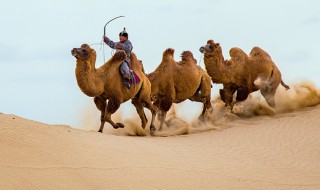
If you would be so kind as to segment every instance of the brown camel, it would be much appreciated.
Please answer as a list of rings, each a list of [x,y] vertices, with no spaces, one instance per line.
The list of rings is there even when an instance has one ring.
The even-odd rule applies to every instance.
[[[205,67],[213,82],[214,83],[220,83],[224,85],[224,88],[220,90],[221,99],[225,102],[226,106],[230,106],[232,110],[235,103],[237,102],[246,100],[249,94],[255,91],[259,90],[267,102],[270,107],[274,108],[275,104],[274,95],[280,83],[287,89],[289,88],[282,80],[280,71],[274,63],[268,53],[259,47],[254,47],[248,56],[241,48],[231,48],[229,52],[231,59],[229,60],[225,60],[222,53],[222,49],[219,43],[215,43],[213,40],[209,40],[206,45],[200,48],[200,52],[204,54],[204,59]],[[237,91],[236,102],[233,101],[233,94]]]
[[[181,54],[182,61],[176,62],[174,59],[174,49],[169,48],[164,51],[162,61],[155,71],[147,75],[152,85],[151,95],[154,101],[154,105],[158,107],[159,110],[158,117],[160,121],[160,126],[159,130],[161,130],[166,116],[167,111],[169,110],[173,103],[179,103],[188,99],[192,101],[203,102],[203,110],[199,118],[199,119],[203,120],[207,109],[212,109],[210,100],[211,94],[211,84],[210,77],[207,72],[197,65],[192,53],[190,51],[186,51]]]
[[[99,132],[103,132],[105,121],[111,124],[115,129],[124,127],[123,123],[114,123],[111,118],[111,115],[116,112],[120,105],[128,100],[132,99],[132,102],[136,109],[140,117],[142,123],[142,127],[145,128],[147,121],[143,108],[144,107],[148,108],[152,113],[152,119],[150,129],[151,134],[155,131],[154,122],[156,111],[156,107],[152,104],[150,96],[151,92],[151,84],[150,82],[144,73],[142,64],[137,58],[135,54],[131,52],[131,62],[132,68],[140,79],[140,82],[132,86],[129,90],[123,85],[122,78],[119,72],[120,64],[126,59],[126,55],[124,51],[118,51],[105,63],[100,67],[96,69],[95,67],[96,57],[96,51],[86,44],[82,44],[80,48],[74,48],[71,52],[76,59],[76,64],[75,73],[78,85],[83,93],[90,97],[94,97],[94,102],[96,106],[101,112],[101,123]]]

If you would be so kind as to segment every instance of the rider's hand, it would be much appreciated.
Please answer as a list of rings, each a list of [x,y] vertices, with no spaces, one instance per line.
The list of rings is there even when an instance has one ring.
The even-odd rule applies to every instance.
[[[119,49],[122,49],[122,44],[118,42],[116,44],[115,42],[115,46]]]

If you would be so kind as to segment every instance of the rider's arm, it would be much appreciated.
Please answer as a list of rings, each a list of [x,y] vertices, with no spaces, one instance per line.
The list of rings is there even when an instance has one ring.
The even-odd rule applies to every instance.
[[[133,47],[132,46],[131,42],[129,41],[125,41],[127,42],[120,44],[123,46],[120,48],[126,52],[131,52]]]

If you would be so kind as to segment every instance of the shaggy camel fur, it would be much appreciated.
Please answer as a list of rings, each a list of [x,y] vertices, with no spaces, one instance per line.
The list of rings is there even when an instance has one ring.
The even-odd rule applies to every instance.
[[[248,56],[244,51],[239,48],[231,48],[229,52],[231,59],[229,60],[225,60],[222,53],[222,49],[219,43],[215,43],[213,40],[209,40],[206,45],[200,48],[200,52],[204,54],[204,59],[205,67],[213,82],[214,83],[221,83],[225,86],[220,91],[221,99],[225,102],[226,106],[230,106],[232,110],[235,103],[237,102],[246,100],[249,94],[255,91],[259,90],[267,102],[270,107],[274,108],[275,104],[274,95],[280,83],[287,89],[289,88],[282,80],[280,71],[274,63],[268,53],[259,47],[254,47]],[[233,101],[233,94],[237,91],[236,102]]]
[[[186,51],[181,54],[182,61],[176,62],[174,59],[174,49],[169,48],[164,51],[162,61],[155,71],[147,75],[152,85],[151,95],[154,101],[154,105],[158,107],[159,110],[158,117],[160,121],[160,126],[159,130],[161,130],[166,116],[167,111],[169,110],[173,103],[179,103],[188,99],[192,101],[203,102],[203,110],[199,118],[203,120],[204,119],[204,115],[207,109],[213,109],[210,101],[211,93],[211,84],[210,77],[207,72],[197,65],[192,53],[190,51]]]
[[[151,133],[155,132],[154,121],[156,113],[156,108],[151,101],[151,86],[150,82],[144,73],[142,64],[137,58],[135,54],[131,52],[131,62],[132,68],[137,74],[141,81],[137,84],[128,89],[123,85],[122,78],[119,72],[120,64],[126,59],[126,55],[124,51],[117,51],[105,64],[98,68],[95,68],[96,56],[95,50],[91,48],[87,44],[83,44],[80,48],[75,48],[71,51],[73,56],[76,58],[76,64],[75,73],[78,85],[83,93],[90,97],[94,97],[94,102],[96,106],[101,112],[101,123],[99,132],[103,132],[105,121],[111,124],[115,129],[124,127],[123,123],[114,123],[111,118],[111,116],[120,106],[120,104],[132,99],[132,102],[136,109],[140,117],[142,123],[142,127],[145,128],[147,121],[143,108],[144,107],[148,108],[152,113],[152,119],[150,127]]]

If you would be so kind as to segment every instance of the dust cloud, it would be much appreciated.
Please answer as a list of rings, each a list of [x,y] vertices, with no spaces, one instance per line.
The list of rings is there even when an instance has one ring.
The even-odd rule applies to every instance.
[[[290,90],[285,90],[283,87],[279,86],[275,96],[276,105],[276,109],[270,108],[262,96],[259,91],[250,94],[246,101],[235,104],[233,112],[232,114],[230,108],[225,107],[219,96],[214,97],[211,101],[213,108],[205,116],[205,121],[198,121],[198,115],[192,117],[191,122],[186,122],[190,119],[190,115],[179,115],[175,109],[174,104],[167,114],[165,123],[162,131],[158,130],[160,123],[156,117],[155,125],[157,130],[153,136],[163,137],[193,134],[213,130],[220,130],[236,126],[248,118],[260,116],[273,116],[277,114],[293,112],[303,108],[315,106],[320,104],[320,90],[315,85],[310,82],[301,82],[301,83],[290,85]],[[149,110],[145,109],[145,112],[148,119],[148,123],[145,129],[142,128],[140,119],[137,113],[130,114],[129,118],[124,118],[121,110],[112,115],[112,119],[117,122],[123,122],[126,128],[119,129],[115,129],[109,124],[105,122],[104,133],[122,136],[150,136],[150,128],[151,114]],[[81,129],[87,130],[98,131],[100,124],[100,113],[93,104],[82,111]]]

